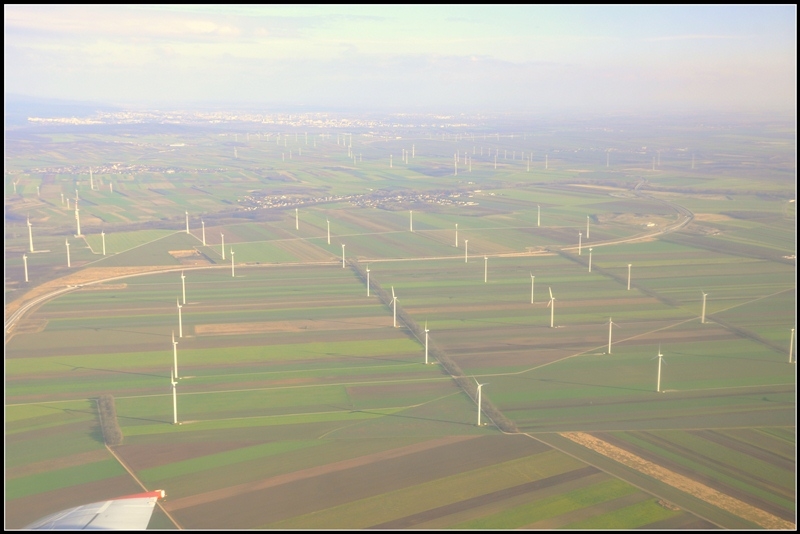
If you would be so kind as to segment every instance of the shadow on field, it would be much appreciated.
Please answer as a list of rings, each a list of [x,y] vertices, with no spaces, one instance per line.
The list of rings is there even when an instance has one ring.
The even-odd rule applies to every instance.
[[[159,423],[172,424],[171,421],[166,420],[162,419],[153,419],[127,416],[117,415],[117,419],[122,419],[142,421]]]
[[[166,337],[167,334],[156,333],[152,332],[131,330],[116,328],[109,328],[89,327],[77,328],[76,330],[84,329],[82,330],[89,330],[97,332],[101,331],[114,332],[131,333],[139,335],[153,336],[158,337]]]
[[[352,408],[341,407],[330,405],[331,407],[354,413],[362,413],[366,414],[400,418],[443,423],[458,424],[471,427],[475,425],[473,423],[460,421],[449,420],[423,417],[397,414],[389,414],[381,412],[373,412],[368,410],[350,409]]]
[[[642,388],[635,388],[609,385],[592,383],[571,382],[567,381],[541,378],[523,378],[526,380],[544,382],[559,384],[564,384],[581,386],[594,387],[613,389],[642,392],[648,392],[652,389]]]
[[[94,368],[77,366],[73,366],[68,364],[60,363],[56,364],[67,367],[70,367],[70,371],[83,370],[90,370],[107,372],[111,373],[115,373],[137,375],[142,376],[163,378],[165,376],[162,374],[156,374],[142,373],[127,371],[110,369]]]
[[[673,351],[669,354],[675,355],[679,355],[692,357],[700,359],[718,359],[729,360],[733,359],[768,363],[785,364],[786,362],[785,358],[781,360],[765,358],[757,358],[738,356],[730,356],[722,354],[692,353],[688,352]]]

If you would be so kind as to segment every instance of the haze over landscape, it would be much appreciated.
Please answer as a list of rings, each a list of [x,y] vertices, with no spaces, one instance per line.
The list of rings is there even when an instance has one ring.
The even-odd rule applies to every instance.
[[[295,529],[796,530],[796,62],[796,6],[243,6],[6,6],[4,10],[4,348],[5,528]]]

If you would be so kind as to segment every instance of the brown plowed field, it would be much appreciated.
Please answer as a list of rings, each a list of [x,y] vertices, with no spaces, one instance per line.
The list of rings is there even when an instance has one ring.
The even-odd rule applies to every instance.
[[[194,326],[195,335],[219,335],[250,334],[288,332],[303,332],[360,329],[371,328],[386,328],[388,320],[384,317],[359,317],[359,318],[328,320],[305,320],[235,323],[201,324]]]
[[[419,524],[481,506],[503,501],[524,494],[555,486],[592,475],[599,472],[597,468],[589,466],[519,485],[432,509],[421,513],[373,526],[374,529],[405,529],[412,528]]]
[[[123,445],[114,448],[114,452],[123,460],[131,470],[137,471],[181,461],[254,445],[257,442],[225,441],[201,441],[197,442],[173,443]]]
[[[560,435],[638,471],[744,519],[767,529],[778,529],[795,530],[795,523],[783,519],[734,497],[716,490],[708,486],[628,451],[587,433],[577,432],[560,433]]]
[[[548,448],[519,436],[494,435],[477,438],[473,436],[453,436],[309,469],[249,484],[245,484],[171,502],[167,507],[184,526],[210,528],[251,528],[372,496],[512,459],[544,451]]]

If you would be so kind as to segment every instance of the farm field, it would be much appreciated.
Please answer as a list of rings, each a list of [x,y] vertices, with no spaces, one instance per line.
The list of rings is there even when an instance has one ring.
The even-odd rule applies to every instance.
[[[353,164],[333,137],[257,137],[228,134],[145,138],[141,147],[110,146],[123,138],[96,136],[84,148],[98,165],[91,190],[84,174],[33,172],[30,165],[47,165],[47,154],[11,154],[9,165],[23,186],[6,186],[6,300],[26,312],[7,327],[5,370],[7,528],[20,528],[40,516],[91,501],[163,487],[168,495],[150,528],[387,529],[708,529],[793,528],[796,515],[796,368],[787,361],[796,309],[795,219],[792,184],[777,170],[768,195],[757,194],[732,162],[689,173],[683,153],[663,154],[665,165],[644,180],[636,152],[619,152],[616,169],[570,148],[584,142],[563,133],[545,168],[527,171],[518,136],[484,142],[508,157],[496,170],[476,147],[474,173],[451,175],[453,139],[413,139],[418,156],[411,164],[389,168],[383,161],[406,142],[354,136],[365,161]],[[112,394],[123,444],[106,447],[95,399]],[[148,163],[150,170],[120,173],[98,163],[120,154]],[[80,187],[82,236],[75,237],[75,220],[57,194]],[[71,290],[22,309],[33,299],[67,285]],[[35,253],[28,252],[27,213],[34,224]],[[25,251],[31,283],[24,283],[22,255]],[[182,149],[155,151],[166,140]],[[71,266],[67,268],[65,240],[70,240]],[[177,411],[173,425],[173,372]]]

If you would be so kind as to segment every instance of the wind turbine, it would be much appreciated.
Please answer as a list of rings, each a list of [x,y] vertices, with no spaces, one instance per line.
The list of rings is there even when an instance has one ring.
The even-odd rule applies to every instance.
[[[330,222],[327,218],[326,220],[327,224],[327,244],[330,245]]]
[[[33,243],[32,238],[32,225],[31,225],[29,217],[27,219],[27,224],[29,232],[29,252],[33,253],[34,251]]]
[[[188,211],[185,211],[185,217],[186,229],[186,233],[188,234],[190,233],[189,228],[189,224]]]
[[[345,268],[345,244],[342,244],[342,268]]]
[[[550,327],[553,328],[554,326],[554,316],[555,300],[556,300],[553,296],[551,288],[549,286],[550,297],[550,301],[549,301],[547,306],[551,308],[551,318]]]
[[[231,248],[230,252],[231,258],[231,263],[232,277],[235,277],[235,269],[234,256],[234,252]]]
[[[429,363],[428,358],[428,336],[429,330],[427,327],[427,322],[426,320],[424,332],[425,332],[425,362],[426,366]]]
[[[793,354],[794,334],[795,329],[793,328],[792,327],[790,337],[789,358],[789,362],[787,363],[794,363],[792,360]]]
[[[205,227],[204,222],[201,218],[202,234],[202,240],[203,246],[206,246],[205,231]]]
[[[478,426],[481,426],[481,411],[482,411],[481,407],[482,395],[481,396],[483,386],[488,385],[488,383],[481,384],[476,381],[477,386],[478,408]]]
[[[70,251],[68,239],[65,240],[67,255],[67,262],[68,268],[71,267],[70,256]]]
[[[393,286],[392,287],[392,294],[393,314],[393,327],[397,328],[396,321],[396,306],[397,298],[395,294]]]
[[[488,281],[488,256],[486,256],[484,257],[485,263],[485,271],[484,282],[487,283]]]
[[[27,255],[23,254],[24,271],[25,279],[25,283],[29,282],[28,274],[27,261]],[[791,361],[791,354],[790,356],[790,363]]]
[[[182,338],[182,314],[181,310],[182,306],[179,301],[177,297],[176,298],[176,303],[178,311],[179,325],[179,337]]]
[[[627,290],[630,290],[631,274],[631,268],[632,264],[628,264],[628,273],[627,286]]]
[[[413,232],[413,210],[409,210],[409,216],[410,232]]]
[[[101,231],[102,246],[103,252],[103,256],[107,255],[106,254],[105,240],[105,236],[104,231]]]
[[[459,224],[455,223],[455,247],[458,248],[458,225]]]
[[[609,319],[609,330],[608,345],[608,349],[607,354],[611,354],[612,353],[611,349],[612,341],[612,325],[616,325],[619,326],[618,324],[614,323],[613,322],[610,316]]]
[[[296,213],[296,230],[299,230],[299,209],[297,208],[295,209]]]
[[[368,264],[366,268],[367,280],[367,295],[369,298],[370,294],[370,270]]]
[[[173,407],[173,424],[178,424],[177,417],[177,398],[176,387],[177,383],[172,370],[171,371],[171,375],[170,382],[172,387]]]
[[[579,232],[579,243],[578,250],[579,256],[581,255],[582,245],[582,234],[583,233]]]
[[[587,224],[586,228],[587,240],[590,239],[590,217],[591,216],[587,215]]]
[[[173,353],[174,367],[174,377],[177,381],[179,375],[178,375],[177,352],[177,347],[178,343],[179,342],[175,341],[174,331],[173,329],[172,334]]]
[[[182,296],[184,306],[186,304],[185,287],[185,275],[183,271],[181,272],[182,288]]]
[[[657,392],[660,393],[662,392],[660,387],[661,381],[661,369],[663,357],[663,355],[660,350],[660,346],[659,344],[658,354],[657,356],[658,360],[657,383]],[[655,359],[655,356],[654,358],[651,359]]]
[[[93,177],[93,175],[91,167],[89,168],[90,178],[90,189],[93,190],[94,190]]]
[[[593,250],[590,246],[589,251],[589,261],[588,270],[591,274],[592,260],[592,250]]]
[[[77,232],[76,236],[81,236],[80,224],[79,213],[78,203],[78,199],[76,197],[75,206],[75,215]]]
[[[535,275],[532,274],[532,272],[530,273],[531,279],[531,304],[535,303],[534,302],[534,285]]]
[[[537,205],[537,227],[540,227],[540,205]]]
[[[220,233],[221,239],[221,250],[222,260],[226,259],[225,258],[224,245],[224,234]]]
[[[702,295],[703,299],[702,309],[701,316],[701,324],[704,324],[705,322],[706,301],[707,294],[701,290]]]
[[[465,263],[469,262],[468,261],[468,240],[465,240]]]

